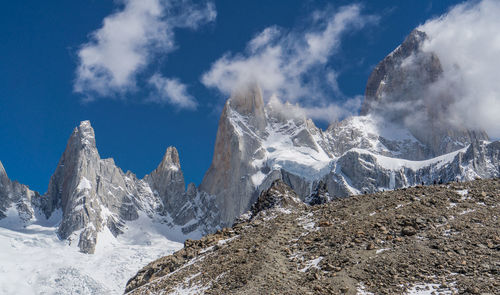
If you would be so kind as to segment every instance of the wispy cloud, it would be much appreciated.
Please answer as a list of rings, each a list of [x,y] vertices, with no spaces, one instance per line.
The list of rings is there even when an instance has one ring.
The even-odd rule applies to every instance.
[[[159,74],[155,74],[150,78],[149,83],[154,89],[148,101],[162,104],[167,103],[183,109],[196,109],[197,103],[195,99],[190,95],[188,93],[186,85],[182,84],[178,79],[171,79],[163,77]]]
[[[493,0],[467,2],[454,7],[446,14],[438,18],[430,20],[418,28],[428,34],[430,38],[424,45],[424,51],[433,52],[440,58],[444,73],[441,78],[431,87],[429,95],[438,97],[446,95],[454,98],[447,107],[447,117],[453,124],[471,129],[482,129],[487,131],[490,136],[500,139],[500,85],[498,77],[500,77],[500,36],[499,32],[500,24],[500,2]]]
[[[201,25],[213,21],[217,15],[213,3],[207,2],[202,5],[196,5],[187,0],[122,0],[119,9],[104,19],[102,27],[90,34],[90,41],[82,45],[78,52],[78,64],[74,86],[74,91],[83,95],[90,100],[100,97],[112,97],[137,90],[137,80],[138,74],[145,70],[159,54],[165,55],[176,49],[174,34],[175,28],[185,28],[196,29]],[[178,85],[180,84],[179,80],[171,80]]]
[[[359,30],[367,25],[378,21],[377,17],[361,14],[361,5],[351,5],[342,7],[337,10],[329,9],[311,14],[309,26],[305,29],[297,29],[287,30],[274,26],[265,29],[248,42],[245,52],[236,54],[227,53],[213,63],[209,71],[202,76],[202,82],[208,87],[214,87],[224,94],[229,95],[236,89],[248,83],[258,82],[268,100],[273,95],[294,103],[300,103],[307,113],[314,118],[330,121],[335,120],[349,112],[340,105],[332,104],[332,96],[338,96],[340,92],[337,82],[338,73],[328,65],[330,58],[339,51],[342,37],[345,33]],[[326,113],[325,109],[336,111]]]

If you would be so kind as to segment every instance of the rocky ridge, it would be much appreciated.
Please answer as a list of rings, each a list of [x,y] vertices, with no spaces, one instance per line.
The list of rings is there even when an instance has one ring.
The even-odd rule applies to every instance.
[[[268,214],[247,215],[252,217],[196,241],[187,240],[182,250],[146,265],[127,285],[126,294],[176,294],[180,292],[195,294],[400,294],[406,291],[451,294],[495,294],[500,287],[500,238],[499,225],[500,178],[460,183],[456,182],[440,185],[420,186],[338,199],[323,205],[290,207],[286,210],[275,210],[277,207],[267,206]],[[282,182],[275,182],[268,192],[262,193],[286,198],[291,192]]]
[[[31,190],[27,186],[15,181],[11,181],[8,176],[2,163],[0,161],[0,221],[10,215],[14,214],[18,216],[21,221],[27,221],[36,218],[36,213],[33,207],[39,200],[39,194]]]
[[[109,230],[116,237],[127,229],[127,222],[136,220],[142,215],[146,216],[150,221],[162,224],[173,232],[180,231],[181,235],[169,235],[168,239],[182,241],[188,237],[199,237],[217,228],[219,221],[213,198],[205,193],[200,193],[194,184],[190,184],[186,190],[177,150],[173,147],[168,148],[162,161],[157,168],[143,179],[139,179],[129,171],[125,173],[115,165],[113,159],[101,159],[96,146],[95,133],[89,121],[84,121],[75,128],[68,141],[67,146],[50,181],[47,193],[43,195],[33,192],[23,185],[9,180],[2,165],[0,171],[0,219],[6,216],[4,212],[11,206],[16,206],[11,213],[19,216],[22,224],[26,225],[34,222],[38,219],[48,219],[60,212],[62,216],[58,230],[59,237],[71,243],[76,242],[83,253],[94,253],[99,234]]]

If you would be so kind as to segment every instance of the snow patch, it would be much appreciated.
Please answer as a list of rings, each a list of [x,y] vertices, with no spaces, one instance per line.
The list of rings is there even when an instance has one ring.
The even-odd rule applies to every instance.
[[[77,190],[82,191],[86,189],[89,189],[89,191],[92,187],[91,183],[86,177],[82,177],[77,187]]]
[[[428,295],[437,294],[448,295],[455,294],[456,290],[457,289],[453,287],[441,288],[439,284],[426,283],[423,283],[412,286],[406,293],[408,295]],[[454,284],[449,284],[452,285]]]
[[[407,168],[411,169],[415,171],[427,166],[435,165],[435,168],[438,169],[447,164],[453,161],[456,156],[460,153],[465,153],[468,147],[468,146],[464,148],[447,154],[430,159],[426,160],[419,161],[415,161],[389,157],[376,154],[366,150],[357,148],[352,149],[350,150],[362,154],[367,154],[373,156],[381,167],[388,170],[398,171],[402,169]]]
[[[81,253],[75,243],[68,247],[68,240],[60,240],[57,235],[58,227],[62,214],[58,210],[47,220],[35,221],[22,228],[5,228],[5,223],[0,225],[0,294],[102,294],[123,294],[126,282],[145,265],[156,259],[172,253],[182,248],[183,244],[170,241],[163,234],[165,226],[157,224],[157,230],[152,230],[144,225],[142,229],[138,226],[142,222],[146,224],[145,220],[140,220],[136,223],[127,223],[129,231],[115,238],[107,228],[98,234],[95,254],[90,255]]]
[[[319,257],[317,258],[306,262],[304,267],[301,269],[298,270],[301,272],[306,272],[308,269],[313,268],[319,269],[319,264],[324,257]]]

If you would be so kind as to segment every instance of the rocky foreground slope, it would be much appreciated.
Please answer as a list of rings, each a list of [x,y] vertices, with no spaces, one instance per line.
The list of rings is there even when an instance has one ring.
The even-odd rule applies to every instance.
[[[420,186],[335,200],[328,204],[309,206],[297,201],[297,196],[283,181],[277,180],[269,190],[261,194],[258,201],[238,224],[197,241],[187,240],[184,249],[149,264],[128,282],[126,291],[130,294],[176,294],[184,292],[189,294],[400,294],[411,289],[416,295],[424,291],[445,294],[496,294],[500,288],[500,179],[485,180],[430,186]]]

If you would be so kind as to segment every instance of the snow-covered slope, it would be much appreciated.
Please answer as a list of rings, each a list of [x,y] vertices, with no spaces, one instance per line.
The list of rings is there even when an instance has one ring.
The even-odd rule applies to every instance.
[[[67,240],[60,240],[57,234],[58,228],[63,213],[58,209],[47,221],[43,216],[38,216],[38,220],[27,226],[18,218],[17,211],[13,208],[7,211],[7,217],[0,221],[0,294],[114,294],[123,294],[127,280],[141,268],[150,261],[169,254],[182,248],[182,244],[168,240],[165,236],[169,228],[153,222],[147,216],[140,216],[137,220],[127,223],[125,233],[115,238],[111,232],[106,228],[98,234],[98,241],[94,255],[85,254],[79,251],[77,244]]]

